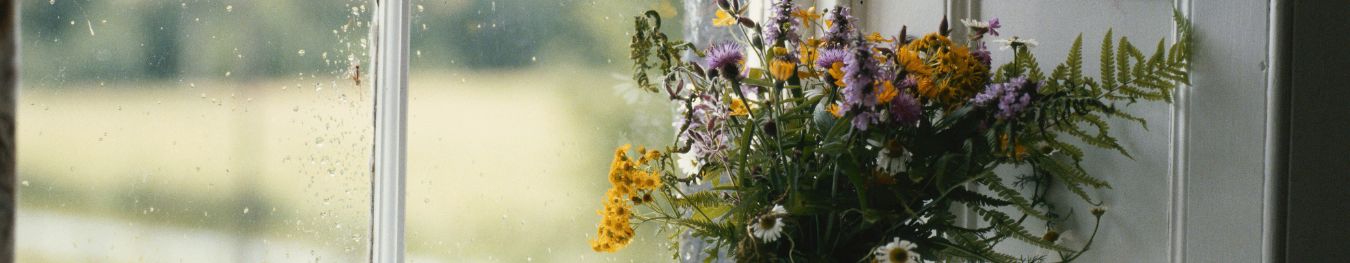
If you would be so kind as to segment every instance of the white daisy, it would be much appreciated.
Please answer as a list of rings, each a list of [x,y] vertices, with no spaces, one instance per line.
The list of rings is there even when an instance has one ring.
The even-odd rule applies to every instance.
[[[781,236],[785,224],[783,218],[788,214],[785,208],[780,205],[775,205],[768,214],[762,215],[753,220],[749,225],[748,228],[752,235],[766,243],[775,241]]]
[[[972,19],[961,19],[960,21],[966,26],[970,28],[977,29],[986,29],[990,26],[989,22],[985,22]]]
[[[683,175],[682,179],[697,175],[700,171],[703,164],[698,158],[697,148],[693,147],[689,147],[692,149],[684,153],[677,154],[677,164]]]
[[[1019,46],[1023,46],[1027,48],[1032,48],[1037,46],[1038,42],[1033,39],[1025,39],[1014,36],[1006,39],[998,39],[993,41],[1003,45],[999,48],[1002,50],[1007,50],[1007,49]]]
[[[909,160],[911,154],[906,151],[898,154],[890,152],[890,150],[886,147],[882,147],[877,156],[876,164],[882,172],[892,175],[907,171],[905,165]]]
[[[912,242],[905,240],[900,240],[897,236],[893,241],[876,249],[874,253],[874,256],[877,262],[890,263],[903,263],[920,262],[920,255],[913,250],[918,247]]]

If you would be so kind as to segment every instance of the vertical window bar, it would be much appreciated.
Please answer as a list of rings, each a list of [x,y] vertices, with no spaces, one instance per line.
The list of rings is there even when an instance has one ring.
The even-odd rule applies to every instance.
[[[376,10],[372,20],[375,25],[372,29],[373,55],[375,105],[374,114],[375,136],[372,168],[374,175],[372,181],[372,227],[370,261],[377,263],[403,263],[404,241],[406,128],[409,31],[409,0],[375,0]]]

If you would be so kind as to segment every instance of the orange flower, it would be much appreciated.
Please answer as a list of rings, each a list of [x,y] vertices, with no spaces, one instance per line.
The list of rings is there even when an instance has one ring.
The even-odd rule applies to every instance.
[[[843,71],[844,63],[842,62],[836,62],[831,65],[831,67],[828,72],[835,80],[835,85],[841,87],[845,86],[844,80],[845,72]]]
[[[833,104],[828,105],[826,109],[828,112],[837,118],[843,116],[840,108],[837,104],[831,103]]]
[[[778,59],[774,59],[770,65],[770,72],[773,77],[778,80],[785,81],[792,77],[792,74],[796,71],[797,67],[796,63],[788,61]]]
[[[731,111],[730,115],[735,116],[747,116],[749,112],[748,113],[748,108],[743,100],[739,98],[735,98],[731,100],[731,104],[729,107]]]
[[[898,89],[892,84],[892,81],[885,81],[881,83],[881,89],[876,97],[878,104],[886,104],[891,102],[899,93]]]
[[[804,9],[799,9],[792,15],[801,19],[801,24],[809,26],[812,21],[820,20],[821,14],[817,12],[815,6]]]
[[[884,37],[878,32],[874,32],[864,37],[866,40],[871,42],[880,43],[884,42],[888,43],[890,42],[894,42],[894,39],[889,39]]]
[[[737,18],[724,10],[719,9],[715,14],[713,21],[714,26],[722,27],[735,25],[737,22]]]

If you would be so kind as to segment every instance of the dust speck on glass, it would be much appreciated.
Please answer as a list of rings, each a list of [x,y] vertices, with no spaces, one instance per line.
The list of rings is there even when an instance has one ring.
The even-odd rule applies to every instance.
[[[367,0],[273,1],[186,0],[156,1],[47,0],[21,4],[21,84],[18,132],[18,194],[16,262],[348,262],[365,260],[368,251],[372,106],[368,88],[348,78],[367,55],[368,21],[373,8]]]

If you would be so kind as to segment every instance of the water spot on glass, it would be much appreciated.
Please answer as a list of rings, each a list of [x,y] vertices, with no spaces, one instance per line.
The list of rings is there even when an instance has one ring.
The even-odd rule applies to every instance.
[[[533,56],[531,58],[532,63],[533,62],[537,61],[537,57]]]
[[[231,76],[232,74],[232,72],[230,71],[226,71],[224,75],[227,77]]]
[[[243,210],[243,214],[248,214],[250,212],[250,208],[248,207],[244,207]]]
[[[49,4],[52,5],[54,5],[55,4],[55,0],[49,0]]]
[[[231,5],[227,5],[225,8],[226,12],[232,12],[233,8],[233,6]]]
[[[26,187],[29,186],[30,186],[30,182],[27,180],[23,180],[22,183],[22,185]]]
[[[424,11],[424,9],[425,9],[423,5],[419,4],[418,6],[417,4],[417,8],[419,13]]]
[[[417,57],[421,57],[422,55],[422,51],[420,50],[416,50],[416,55]]]
[[[204,93],[201,93],[200,96],[201,98],[205,98],[208,96]]]
[[[297,52],[299,56],[304,56],[306,53],[307,52],[303,49],[299,49],[301,50],[297,50],[299,51]]]

